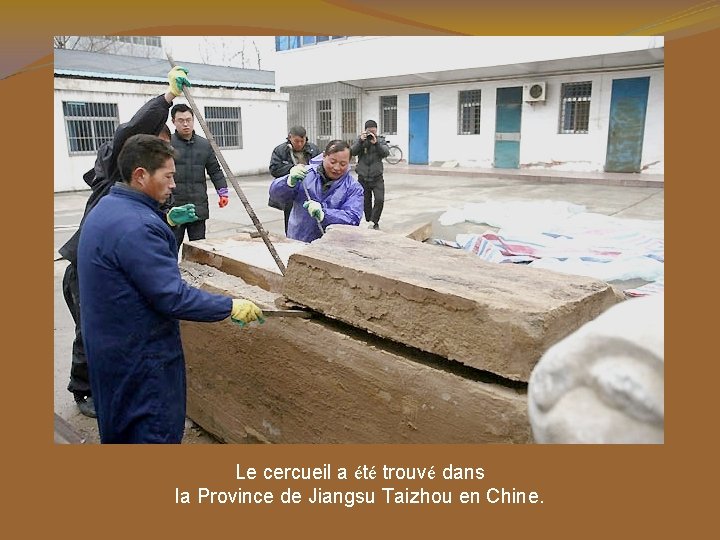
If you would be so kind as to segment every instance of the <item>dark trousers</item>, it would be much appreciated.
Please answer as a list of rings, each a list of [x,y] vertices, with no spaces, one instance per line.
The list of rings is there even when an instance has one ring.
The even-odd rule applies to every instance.
[[[206,220],[200,220],[194,222],[178,225],[171,227],[175,236],[177,244],[178,254],[183,242],[186,229],[189,241],[204,239],[206,235]]]
[[[359,181],[364,189],[364,213],[366,221],[378,224],[384,207],[384,202],[385,188],[383,175],[370,179],[359,177]]]
[[[72,361],[70,375],[70,381],[67,389],[74,394],[76,398],[80,398],[84,396],[91,396],[91,390],[87,363],[81,331],[80,310],[79,289],[76,266],[71,263],[66,269],[63,279],[63,294],[67,305],[75,324],[75,336],[72,347]]]

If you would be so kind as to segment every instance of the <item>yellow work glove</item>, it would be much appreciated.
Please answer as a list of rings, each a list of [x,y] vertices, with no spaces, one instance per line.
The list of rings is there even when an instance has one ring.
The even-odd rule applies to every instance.
[[[263,324],[264,320],[262,312],[259,307],[249,300],[239,299],[233,299],[232,302],[231,320],[242,327],[256,320]]]
[[[288,177],[286,182],[289,187],[293,188],[300,182],[304,179],[308,171],[305,165],[299,164],[294,166],[290,169]]]
[[[183,86],[191,87],[192,86],[190,82],[187,78],[188,71],[185,67],[177,66],[171,69],[168,73],[168,80],[170,92],[175,96],[180,96],[183,92]]]
[[[310,200],[303,203],[303,207],[307,210],[309,214],[320,222],[322,222],[324,218],[324,213],[320,204],[314,200]]]

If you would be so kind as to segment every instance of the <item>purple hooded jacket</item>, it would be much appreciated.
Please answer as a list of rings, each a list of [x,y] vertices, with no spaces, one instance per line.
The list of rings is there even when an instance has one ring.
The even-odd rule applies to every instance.
[[[308,172],[303,182],[307,188],[311,198],[320,203],[325,216],[321,224],[324,230],[328,225],[335,224],[359,225],[363,211],[364,197],[364,189],[349,171],[333,182],[325,193],[322,192],[322,178],[318,170],[319,164],[311,163]],[[305,191],[299,182],[293,189],[287,185],[287,175],[274,179],[270,186],[269,193],[271,199],[281,203],[293,202],[293,207],[289,219],[287,237],[306,242],[311,242],[322,236],[315,220],[302,205],[307,199]]]

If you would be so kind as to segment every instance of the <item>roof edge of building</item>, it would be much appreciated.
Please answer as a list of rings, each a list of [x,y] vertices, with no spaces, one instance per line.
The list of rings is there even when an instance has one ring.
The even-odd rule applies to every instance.
[[[108,80],[120,82],[152,83],[167,84],[167,78],[163,77],[119,74],[81,71],[59,69],[54,70],[54,77],[65,78],[99,80]],[[213,88],[221,88],[241,90],[275,91],[275,86],[266,84],[234,82],[235,81],[210,81],[193,79],[192,84],[193,87]]]

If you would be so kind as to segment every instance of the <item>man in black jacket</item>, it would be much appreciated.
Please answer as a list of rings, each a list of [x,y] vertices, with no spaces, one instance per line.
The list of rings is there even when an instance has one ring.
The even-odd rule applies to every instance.
[[[309,142],[306,135],[306,129],[302,126],[294,126],[290,130],[286,141],[279,145],[272,151],[269,170],[274,178],[278,178],[288,175],[290,170],[294,165],[301,164],[308,165],[311,159],[321,153],[320,149],[315,145]],[[283,210],[284,214],[285,233],[287,236],[289,217],[293,207],[293,202],[286,204],[282,204],[270,199],[268,203],[271,207]]]
[[[389,147],[383,136],[377,136],[377,123],[373,120],[368,120],[365,124],[365,130],[351,147],[351,155],[359,157],[355,169],[358,179],[364,190],[364,213],[366,221],[371,222],[369,227],[373,229],[379,229],[379,221],[384,205],[384,194],[385,190],[383,174],[384,170],[382,160],[389,155]],[[375,200],[373,205],[373,195]]]
[[[77,255],[78,243],[83,224],[88,214],[109,191],[116,182],[122,179],[117,163],[118,156],[126,140],[137,134],[152,134],[169,141],[171,134],[166,124],[169,110],[174,98],[181,94],[183,86],[190,86],[185,68],[175,67],[168,74],[168,91],[150,100],[128,122],[118,126],[111,141],[104,142],[98,150],[95,166],[84,174],[83,178],[92,190],[87,202],[84,214],[78,229],[73,235],[59,250],[60,255],[70,263],[66,269],[63,279],[63,292],[65,300],[75,324],[75,336],[72,348],[72,362],[68,390],[72,393],[81,412],[88,417],[96,417],[89,378],[86,358],[81,331],[79,292],[77,272]]]
[[[175,205],[194,204],[198,220],[190,223],[179,224],[173,228],[179,250],[187,230],[189,241],[204,239],[206,235],[206,221],[209,217],[209,209],[207,192],[206,171],[214,185],[219,198],[218,205],[221,209],[229,203],[229,194],[226,180],[216,156],[208,140],[194,132],[194,114],[191,108],[184,104],[177,104],[171,110],[172,121],[176,129],[171,138],[171,143],[177,154],[175,161],[175,187],[173,197]]]

